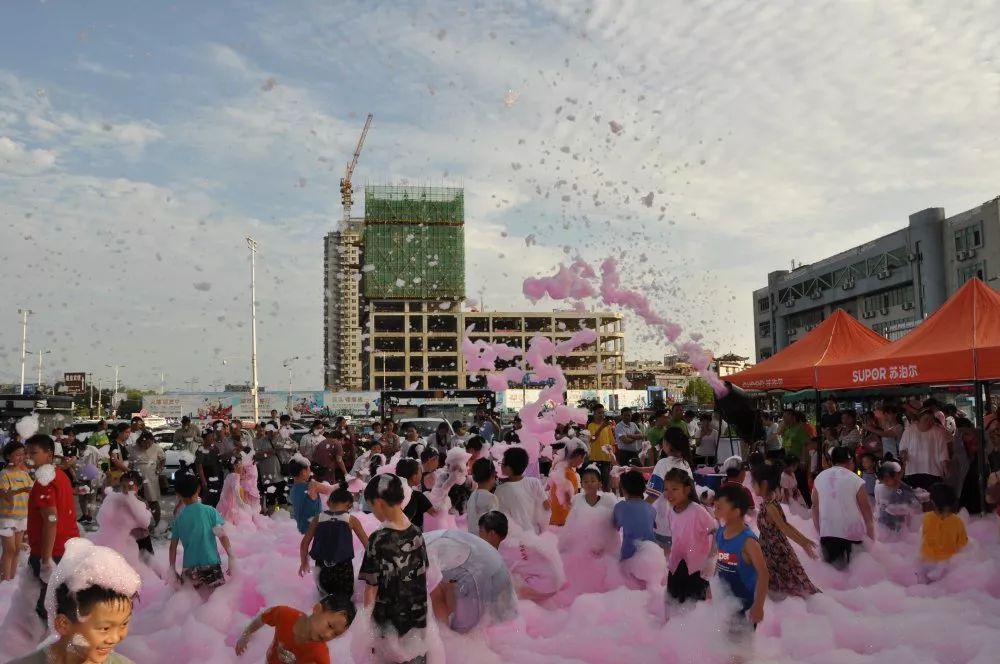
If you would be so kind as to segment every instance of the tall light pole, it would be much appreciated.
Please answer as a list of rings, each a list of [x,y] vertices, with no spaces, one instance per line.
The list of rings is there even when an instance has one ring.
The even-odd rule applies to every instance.
[[[42,372],[43,359],[44,355],[49,354],[53,351],[49,350],[40,351],[25,351],[29,354],[36,354],[38,358],[37,378],[36,389],[36,394],[41,394],[42,376],[43,370]]]
[[[291,394],[292,384],[292,372],[291,363],[299,359],[299,356],[294,356],[283,361],[282,366],[288,370],[288,384],[287,411],[289,415],[291,415],[292,405],[292,398]]]
[[[165,372],[161,368],[157,367],[153,367],[154,375],[159,374],[160,384],[159,394],[163,395],[165,391]]]
[[[251,365],[252,373],[251,394],[253,399],[254,421],[258,423],[260,419],[259,404],[257,356],[256,316],[255,297],[255,256],[258,245],[256,241],[251,237],[247,237],[246,239],[250,253],[251,263],[251,321],[252,325],[251,330],[252,336]]]
[[[18,309],[18,313],[22,316],[22,340],[21,363],[20,395],[24,395],[25,379],[25,369],[27,348],[26,343],[27,317],[35,312],[28,309]]]
[[[103,378],[99,377],[98,380],[97,406],[97,416],[100,420],[102,416],[102,398],[103,382]]]
[[[114,374],[114,389],[113,394],[117,394],[119,390],[119,370],[126,367],[126,365],[120,365],[117,364],[113,365],[104,365],[108,368],[113,368],[115,373]]]
[[[91,417],[93,414],[93,405],[94,387],[92,377],[92,373],[86,373],[89,390],[89,404],[88,413]]]

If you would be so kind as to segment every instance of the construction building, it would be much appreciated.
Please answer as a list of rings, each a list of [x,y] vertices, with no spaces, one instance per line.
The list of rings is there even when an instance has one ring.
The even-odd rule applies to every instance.
[[[995,198],[975,208],[946,218],[944,208],[929,208],[910,215],[908,225],[892,233],[808,265],[768,273],[767,286],[753,292],[755,350],[758,361],[768,358],[797,340],[839,307],[890,340],[898,339],[916,326],[968,280],[977,276],[996,290],[1000,276],[1000,199]]]
[[[558,363],[567,376],[568,389],[616,389],[621,387],[625,379],[623,322],[621,314],[600,314],[572,312],[464,312],[455,302],[410,300],[372,302],[366,325],[370,333],[370,352],[366,353],[364,389],[462,389],[486,386],[481,378],[467,376],[460,344],[467,328],[474,326],[469,338],[526,349],[532,337],[541,335],[558,343],[569,339],[575,332],[584,327],[598,330],[598,340],[559,358]],[[534,385],[529,375],[527,385]]]
[[[366,186],[364,219],[354,219],[326,237],[325,260],[325,308],[326,388],[336,391],[354,390],[466,388],[480,386],[481,380],[467,377],[460,347],[465,328],[475,326],[470,337],[525,348],[532,337],[540,334],[556,341],[568,340],[581,326],[598,330],[599,341],[569,354],[558,361],[566,372],[570,389],[620,388],[625,378],[623,321],[621,314],[578,312],[464,312],[461,305],[465,297],[464,192],[462,188],[414,186]]]

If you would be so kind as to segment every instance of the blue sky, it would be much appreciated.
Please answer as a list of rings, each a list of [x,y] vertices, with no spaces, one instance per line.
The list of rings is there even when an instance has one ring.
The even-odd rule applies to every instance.
[[[243,379],[248,342],[245,234],[259,239],[262,382],[284,385],[283,359],[297,354],[296,387],[319,388],[322,374],[322,238],[340,216],[337,182],[367,111],[376,117],[354,182],[458,183],[467,189],[467,288],[474,296],[486,282],[489,307],[530,308],[520,293],[521,280],[577,256],[621,259],[629,285],[648,291],[657,308],[722,352],[752,350],[751,290],[792,259],[809,262],[900,227],[912,211],[938,205],[957,213],[996,195],[999,77],[997,11],[991,4],[877,3],[559,1],[494,3],[276,2],[5,2],[0,10],[0,241],[8,288],[6,325],[0,326],[0,382],[16,379],[19,365],[18,305],[31,307],[31,346],[51,350],[52,369],[103,371],[105,363],[124,362],[126,383],[153,386],[162,368],[175,388],[198,376],[200,386]],[[629,320],[629,356],[655,358],[668,351],[636,321]]]

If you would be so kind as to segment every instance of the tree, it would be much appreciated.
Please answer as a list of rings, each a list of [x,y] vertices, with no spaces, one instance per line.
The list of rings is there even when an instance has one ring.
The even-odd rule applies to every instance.
[[[577,402],[577,407],[586,409],[592,413],[594,410],[596,408],[603,405],[599,399],[592,397],[582,399]]]
[[[706,405],[712,403],[715,397],[714,391],[709,383],[701,377],[694,377],[689,382],[684,393],[685,398],[696,401],[699,405]]]

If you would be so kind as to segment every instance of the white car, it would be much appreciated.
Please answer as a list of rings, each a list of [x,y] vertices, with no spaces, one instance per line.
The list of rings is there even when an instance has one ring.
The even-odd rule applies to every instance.
[[[418,433],[421,438],[427,438],[435,433],[439,425],[443,423],[448,426],[448,435],[450,439],[454,434],[451,423],[442,418],[404,418],[399,420],[398,431],[402,432],[404,428],[408,425],[415,427]]]

